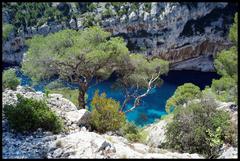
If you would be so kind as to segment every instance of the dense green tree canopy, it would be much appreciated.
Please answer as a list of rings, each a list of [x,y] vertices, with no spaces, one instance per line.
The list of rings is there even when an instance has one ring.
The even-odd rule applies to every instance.
[[[170,98],[168,100],[166,104],[166,112],[170,113],[172,109],[178,106],[182,105],[195,98],[199,98],[201,95],[201,91],[199,87],[191,83],[186,83],[183,85],[178,87],[175,92],[173,96]]]
[[[32,78],[37,81],[49,78],[54,75],[58,75],[65,80],[73,83],[77,83],[80,87],[80,96],[79,101],[84,103],[84,96],[88,88],[89,84],[93,79],[95,77],[99,79],[104,79],[108,78],[113,71],[115,63],[123,56],[128,54],[129,52],[123,39],[117,37],[109,39],[110,33],[104,31],[99,27],[93,27],[80,31],[68,30],[64,30],[54,34],[51,34],[45,37],[41,36],[37,36],[28,41],[29,49],[23,62],[22,67],[23,71]]]

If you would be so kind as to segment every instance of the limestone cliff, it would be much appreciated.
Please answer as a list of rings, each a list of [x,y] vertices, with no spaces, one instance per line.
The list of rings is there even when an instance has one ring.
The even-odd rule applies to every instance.
[[[78,3],[78,8],[75,3],[52,3],[53,8],[62,5],[68,5],[70,9],[69,12],[73,13],[78,16],[74,16],[65,22],[58,23],[56,22],[47,22],[41,26],[31,26],[24,29],[18,29],[15,35],[21,37],[23,40],[37,34],[46,35],[66,28],[77,29],[81,29],[85,28],[90,16],[92,19],[92,24],[97,24],[103,27],[115,36],[122,36],[125,40],[130,51],[147,55],[160,57],[171,62],[171,69],[176,70],[190,69],[204,71],[215,71],[212,62],[212,57],[219,51],[232,45],[227,36],[230,25],[233,23],[233,18],[237,8],[236,4],[232,3],[179,3],[161,2],[157,3],[122,3],[118,6],[111,3],[93,3],[97,6],[90,11],[85,11],[86,5],[83,3]],[[20,54],[13,50],[14,46],[4,47],[3,55],[3,61],[9,63],[20,63],[21,60],[11,55]],[[10,15],[4,10],[3,21],[8,21]],[[15,39],[10,39],[11,42]]]

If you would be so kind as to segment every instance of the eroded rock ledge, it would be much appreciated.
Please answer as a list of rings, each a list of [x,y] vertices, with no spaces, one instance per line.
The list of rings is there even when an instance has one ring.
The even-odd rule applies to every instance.
[[[102,20],[100,25],[113,34],[113,36],[122,36],[125,40],[129,49],[133,52],[140,53],[150,56],[157,56],[162,58],[171,62],[173,70],[182,70],[187,69],[205,71],[214,71],[212,60],[210,60],[206,63],[202,63],[206,59],[195,59],[199,57],[211,57],[221,50],[231,46],[227,36],[230,25],[232,24],[234,15],[237,10],[236,4],[230,3],[202,3],[202,2],[190,4],[162,2],[156,3],[151,3],[151,11],[146,11],[142,2],[136,11],[128,10],[127,14],[123,14],[122,16],[116,15],[106,19],[102,14],[104,12],[106,3],[102,3],[98,8],[90,13]],[[71,19],[64,23],[58,24],[54,22],[40,26],[36,26],[28,27],[25,32],[22,30],[15,34],[17,36],[24,41],[25,39],[37,34],[45,35],[56,32],[60,30],[68,28],[75,29],[83,29],[84,14],[82,17],[75,19]],[[19,64],[22,60],[23,50],[22,43],[17,43],[14,37],[4,44],[3,57],[3,62],[6,63]],[[129,3],[123,3],[122,8],[130,8],[131,4]],[[73,7],[74,5],[70,4],[70,8],[79,15],[81,13]],[[113,13],[117,13],[112,6]],[[192,64],[201,64],[200,67]],[[7,16],[3,17],[7,22]],[[62,3],[54,4],[55,5],[59,5]],[[4,15],[8,15],[4,11]],[[192,58],[191,62],[188,61]]]

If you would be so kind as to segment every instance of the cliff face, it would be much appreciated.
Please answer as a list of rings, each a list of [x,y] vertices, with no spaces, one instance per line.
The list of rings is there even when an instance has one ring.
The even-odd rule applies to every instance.
[[[98,3],[96,8],[90,12],[82,12],[83,8],[81,6],[77,9],[73,3],[65,4],[72,8],[70,11],[80,16],[71,19],[66,22],[58,24],[54,22],[45,24],[41,26],[27,27],[25,31],[20,29],[16,35],[21,37],[23,39],[31,37],[36,34],[46,35],[66,28],[79,29],[83,29],[86,20],[89,15],[94,16],[94,20],[99,19],[97,23],[113,34],[113,36],[122,36],[125,40],[130,51],[147,55],[160,57],[171,62],[171,70],[177,70],[188,69],[206,71],[215,71],[212,62],[212,56],[222,49],[232,46],[227,37],[230,26],[233,22],[233,18],[237,8],[235,4],[227,3],[166,3],[160,2],[158,3],[149,3],[151,6],[146,6],[147,3],[138,3],[137,8],[133,9],[134,4],[130,3],[122,3],[119,9],[114,8],[113,4],[105,3]],[[16,60],[12,61],[14,57],[9,58],[11,54],[16,52],[8,50],[12,48],[11,46],[3,50],[3,62],[14,62],[18,63],[22,60]],[[106,12],[107,8],[112,11],[111,16],[106,16]],[[118,14],[118,12],[125,9],[127,11],[123,14]],[[54,3],[53,6],[58,6],[62,3]],[[8,18],[6,15],[4,19],[6,22]]]

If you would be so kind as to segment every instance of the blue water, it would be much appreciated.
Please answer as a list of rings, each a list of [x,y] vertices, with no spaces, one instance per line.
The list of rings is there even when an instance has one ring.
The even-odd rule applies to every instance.
[[[128,120],[134,123],[139,126],[143,126],[152,123],[157,119],[161,119],[161,116],[166,115],[165,108],[166,101],[173,95],[177,87],[183,84],[188,82],[193,83],[198,86],[202,89],[204,89],[206,85],[211,85],[212,79],[218,79],[220,76],[215,73],[210,72],[204,73],[205,72],[187,71],[170,71],[167,76],[162,77],[164,81],[163,85],[152,90],[149,95],[143,98],[140,106],[133,111],[126,114]],[[96,89],[98,89],[100,93],[102,92],[106,92],[107,96],[119,101],[122,103],[124,99],[123,93],[121,89],[113,89],[111,85],[112,85],[114,80],[111,79],[90,87],[87,92],[88,96],[88,106],[90,106],[90,102],[93,96]],[[21,85],[24,86],[31,85],[31,80],[20,72],[17,72],[17,76],[21,79]],[[44,86],[47,84],[57,78],[53,78],[52,80],[48,81],[44,81],[35,86],[34,85],[34,89],[38,91],[44,91]],[[71,88],[75,88],[78,86],[65,83],[67,87],[71,86]],[[132,106],[133,102],[131,102],[127,105],[126,109]]]

